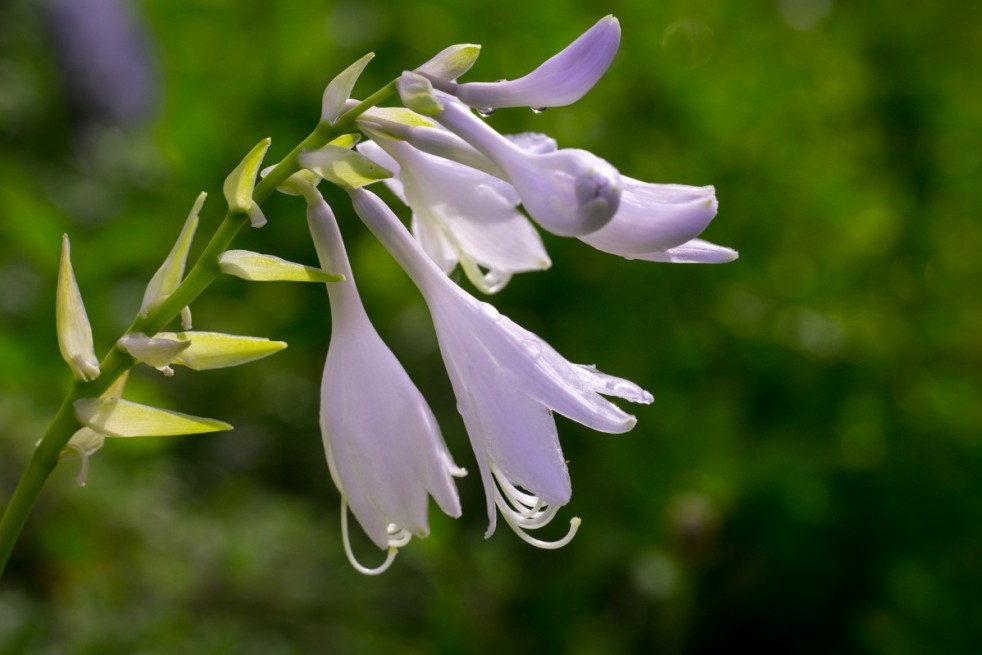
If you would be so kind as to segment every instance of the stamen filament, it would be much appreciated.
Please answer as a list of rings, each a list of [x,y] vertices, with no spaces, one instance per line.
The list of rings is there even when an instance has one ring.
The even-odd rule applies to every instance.
[[[353,568],[362,574],[371,576],[378,575],[386,571],[394,561],[398,551],[398,547],[390,543],[386,558],[382,564],[375,568],[369,568],[362,565],[355,557],[352,550],[349,537],[348,524],[348,506],[345,498],[342,496],[341,505],[341,526],[343,546],[346,555]]]

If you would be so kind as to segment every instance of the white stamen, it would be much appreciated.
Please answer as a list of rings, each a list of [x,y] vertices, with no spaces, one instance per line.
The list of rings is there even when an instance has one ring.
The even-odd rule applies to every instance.
[[[342,496],[341,505],[341,525],[343,546],[346,555],[353,568],[362,574],[371,576],[378,575],[384,572],[390,567],[394,560],[398,551],[398,547],[393,545],[391,541],[385,561],[379,566],[375,568],[368,568],[359,563],[353,553],[350,543],[348,527],[348,506],[345,498]]]
[[[89,455],[87,451],[79,445],[68,442],[66,447],[76,451],[78,453],[80,460],[80,469],[78,474],[75,479],[80,488],[86,486],[88,470],[89,470]]]
[[[192,329],[192,316],[190,308],[186,305],[181,311],[181,322],[183,330],[187,331]]]
[[[495,503],[507,523],[522,540],[534,546],[544,549],[558,549],[568,544],[574,536],[581,522],[579,516],[570,520],[570,528],[565,536],[555,541],[545,541],[530,536],[527,531],[538,529],[550,523],[558,511],[559,506],[546,504],[538,497],[522,491],[504,477],[496,467],[492,466],[491,470],[495,481],[494,490]]]

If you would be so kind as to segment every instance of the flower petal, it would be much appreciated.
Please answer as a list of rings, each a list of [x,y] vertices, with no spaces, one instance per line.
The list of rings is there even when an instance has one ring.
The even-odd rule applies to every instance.
[[[653,252],[642,255],[637,255],[633,258],[649,261],[677,263],[727,263],[736,260],[739,254],[736,250],[718,245],[699,239],[694,239],[680,246],[663,251]]]
[[[581,236],[598,230],[611,220],[619,205],[621,184],[618,171],[606,161],[584,150],[565,149],[539,154],[528,152],[515,145],[450,97],[442,95],[444,108],[435,116],[436,120],[470,144],[498,166],[515,189],[530,216],[545,229],[561,236]]]
[[[616,18],[608,14],[563,50],[546,61],[530,73],[516,80],[488,83],[464,83],[448,89],[464,103],[474,108],[528,107],[544,108],[568,105],[580,99],[592,88],[608,69],[618,49],[620,40],[620,27]]]
[[[637,258],[647,253],[666,250],[684,244],[699,235],[715,217],[718,205],[713,186],[697,187],[673,184],[656,184],[646,183],[622,176],[623,189],[619,208],[610,222],[595,232],[581,236],[581,240],[600,250],[630,258]]]
[[[332,334],[322,382],[321,427],[332,476],[367,535],[381,548],[392,546],[389,525],[423,536],[428,532],[427,511],[428,495],[433,495],[441,509],[452,516],[460,515],[460,506],[452,476],[460,473],[447,451],[434,416],[418,390],[369,322],[356,288],[333,214],[322,200],[308,207],[308,223],[323,267],[345,275],[346,281],[328,286],[333,318]]]

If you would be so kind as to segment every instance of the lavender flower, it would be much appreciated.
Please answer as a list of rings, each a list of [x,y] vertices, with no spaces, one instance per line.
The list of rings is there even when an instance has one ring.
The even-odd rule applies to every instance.
[[[653,397],[634,383],[601,373],[593,367],[571,364],[542,340],[460,289],[438,269],[379,197],[364,189],[349,190],[357,213],[413,279],[431,311],[438,341],[477,459],[485,489],[490,523],[487,535],[494,533],[497,507],[514,531],[528,543],[548,549],[566,544],[580,521],[573,519],[570,532],[556,543],[532,538],[527,532],[547,525],[560,507],[570,501],[571,489],[567,468],[559,444],[553,411],[601,432],[619,433],[629,431],[637,421],[602,397],[601,394],[649,404]]]
[[[428,535],[428,496],[432,495],[442,510],[454,518],[462,512],[452,477],[466,473],[454,465],[443,441],[436,420],[423,397],[372,326],[361,303],[333,213],[311,184],[307,186],[308,224],[323,268],[345,276],[345,281],[327,284],[333,319],[331,339],[323,375],[321,401],[321,428],[331,475],[342,496],[342,532],[345,550],[352,565],[362,573],[377,574],[389,567],[397,551],[414,536]],[[358,563],[351,550],[347,528],[347,506],[373,542],[389,552],[384,564],[371,570]]]
[[[606,161],[584,150],[562,149],[545,153],[537,153],[524,150],[501,135],[451,97],[438,93],[443,109],[435,114],[436,120],[492,161],[514,187],[530,216],[545,229],[561,236],[579,236],[593,232],[604,226],[616,212],[620,198],[620,177],[618,171]]]
[[[358,151],[398,176],[385,181],[413,211],[413,231],[423,248],[444,272],[450,273],[458,263],[474,285],[484,293],[494,293],[503,288],[513,273],[548,268],[551,263],[538,234],[528,219],[516,209],[519,199],[510,185],[481,171],[418,151],[407,143],[380,138],[376,141],[359,144]]]
[[[487,83],[467,83],[459,84],[447,83],[437,77],[432,78],[434,86],[454,95],[470,107],[486,109],[523,106],[541,108],[569,105],[583,97],[607,71],[618,49],[620,40],[620,27],[616,18],[608,14],[563,50],[546,61],[530,73],[516,80]]]

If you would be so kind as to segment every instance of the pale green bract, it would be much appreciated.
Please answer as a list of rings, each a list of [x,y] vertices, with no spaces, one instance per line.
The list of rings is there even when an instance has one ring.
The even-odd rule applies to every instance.
[[[157,437],[204,433],[231,430],[232,426],[219,420],[194,416],[139,404],[117,398],[79,399],[73,403],[77,419],[94,432],[110,437]]]
[[[71,263],[70,242],[67,235],[63,235],[62,248],[56,295],[56,328],[61,354],[72,370],[76,380],[91,381],[100,375],[99,363],[94,351],[93,334]]]
[[[264,157],[271,143],[271,139],[267,137],[255,145],[226,179],[223,186],[223,192],[229,207],[230,212],[248,214],[252,227],[262,227],[266,222],[265,216],[252,196],[256,179]]]
[[[445,49],[436,55],[424,64],[416,69],[416,72],[431,78],[448,81],[454,81],[469,70],[473,65],[480,54],[481,46],[477,44],[456,44]]]
[[[323,95],[321,120],[329,124],[333,124],[344,110],[344,104],[348,99],[357,80],[367,64],[374,57],[374,53],[368,53],[336,76],[328,85]]]
[[[173,293],[183,279],[189,252],[199,221],[199,214],[207,196],[207,192],[201,192],[196,199],[175,244],[165,260],[149,282],[141,305],[140,316],[145,318],[148,313]]]
[[[158,333],[156,337],[186,344],[186,348],[181,351],[173,361],[174,364],[185,366],[197,371],[236,366],[252,362],[266,357],[286,348],[288,343],[280,341],[272,341],[265,338],[233,335],[211,332],[188,331],[175,333]]]
[[[250,281],[283,281],[306,282],[338,282],[344,280],[343,276],[335,274],[313,267],[291,262],[275,256],[243,250],[228,250],[219,257],[219,265],[222,272]]]
[[[390,178],[393,174],[386,169],[374,163],[362,155],[345,148],[328,145],[321,149],[301,154],[299,158],[301,165],[315,172],[325,179],[337,185],[347,189],[359,188],[371,183]]]

